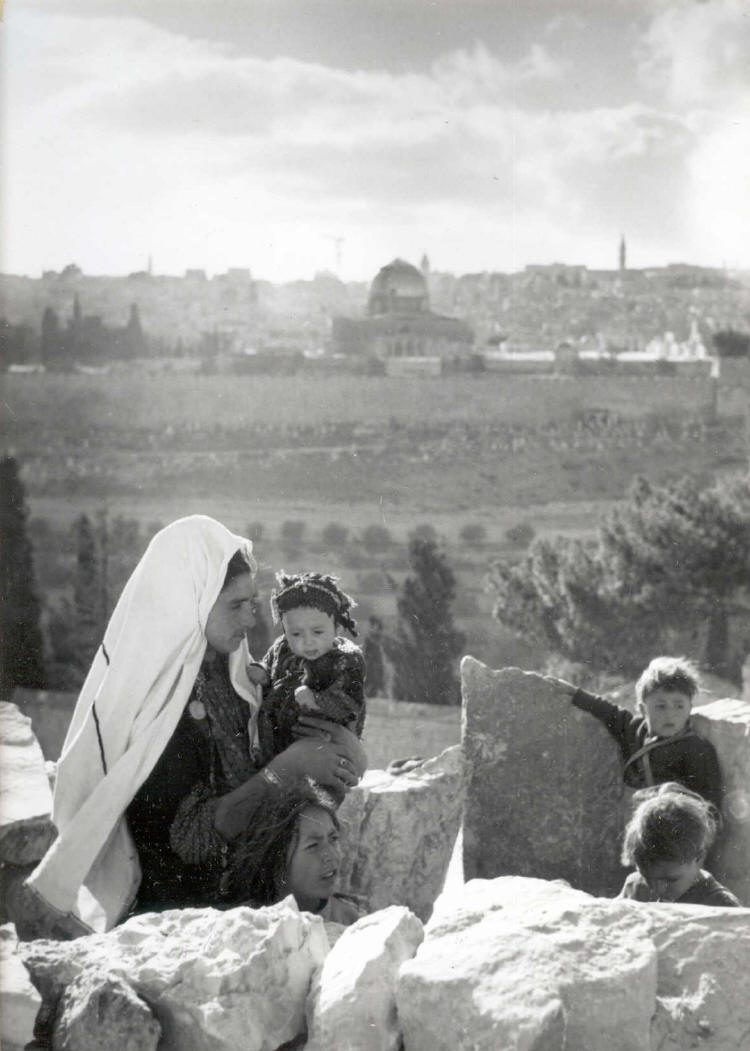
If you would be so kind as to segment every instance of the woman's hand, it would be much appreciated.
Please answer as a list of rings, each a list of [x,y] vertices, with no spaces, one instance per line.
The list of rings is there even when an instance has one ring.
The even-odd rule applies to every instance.
[[[347,790],[357,784],[367,768],[367,757],[361,743],[353,732],[342,726],[311,715],[300,716],[295,728],[296,741],[268,764],[280,777],[293,779],[307,776],[338,791]]]
[[[358,778],[362,777],[367,768],[367,756],[360,741],[354,732],[343,726],[332,722],[323,718],[310,715],[301,715],[292,731],[297,739],[315,738],[329,742],[335,746],[338,755],[346,760]]]

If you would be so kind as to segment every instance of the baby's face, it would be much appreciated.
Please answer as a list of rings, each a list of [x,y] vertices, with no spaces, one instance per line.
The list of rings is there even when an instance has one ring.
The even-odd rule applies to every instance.
[[[311,607],[299,607],[283,614],[281,619],[286,638],[294,654],[312,660],[329,651],[332,647],[335,636],[335,619],[329,614]]]
[[[692,702],[689,696],[681,691],[658,688],[644,698],[642,703],[650,734],[663,738],[670,737],[679,732],[684,728],[691,714]]]

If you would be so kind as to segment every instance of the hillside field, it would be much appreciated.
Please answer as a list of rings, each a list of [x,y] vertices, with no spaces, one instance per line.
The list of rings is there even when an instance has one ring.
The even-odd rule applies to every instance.
[[[430,524],[441,539],[458,579],[457,618],[467,637],[466,650],[491,663],[531,666],[542,657],[533,647],[501,633],[481,584],[489,562],[495,557],[519,557],[524,549],[508,538],[507,531],[524,524],[527,534],[592,536],[602,515],[622,498],[635,472],[659,481],[692,472],[707,476],[740,468],[746,461],[744,426],[737,417],[708,420],[709,382],[669,377],[613,380],[600,377],[544,377],[483,374],[437,378],[299,374],[289,377],[210,375],[132,369],[96,374],[3,375],[2,452],[18,457],[32,515],[40,589],[47,601],[71,589],[74,559],[68,531],[77,514],[107,509],[111,521],[119,516],[138,523],[142,545],[159,525],[190,512],[211,513],[242,534],[256,521],[264,531],[257,547],[267,585],[273,568],[319,568],[338,573],[359,601],[361,618],[376,612],[392,625],[395,613],[395,591],[406,573],[406,541],[415,525]],[[393,541],[381,552],[365,554],[359,541],[363,530],[374,523],[386,527]],[[334,551],[320,541],[321,530],[332,521],[347,527],[347,542]],[[304,538],[293,551],[280,540],[283,522],[304,521]],[[458,535],[466,524],[480,524],[486,532],[484,541],[468,549]],[[125,573],[138,556],[136,549],[120,560]]]

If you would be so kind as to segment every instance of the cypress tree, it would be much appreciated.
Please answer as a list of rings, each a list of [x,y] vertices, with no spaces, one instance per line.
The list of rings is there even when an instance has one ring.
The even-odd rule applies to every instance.
[[[455,576],[434,540],[414,537],[409,546],[409,560],[412,573],[405,581],[397,603],[399,617],[396,635],[386,639],[386,652],[394,666],[394,694],[399,699],[413,702],[439,704],[456,704],[460,702],[457,665],[465,637],[455,629],[451,607],[455,596]]]
[[[37,596],[32,551],[26,528],[27,518],[24,489],[20,479],[17,461],[12,457],[4,457],[0,462],[0,698],[8,700],[16,687],[42,688],[45,684],[42,631],[40,625],[40,604]]]
[[[94,527],[87,515],[83,514],[76,520],[75,527],[77,551],[76,575],[74,589],[75,633],[75,649],[77,662],[80,668],[87,668],[101,642],[106,624],[106,611],[103,604],[102,566],[99,545]]]

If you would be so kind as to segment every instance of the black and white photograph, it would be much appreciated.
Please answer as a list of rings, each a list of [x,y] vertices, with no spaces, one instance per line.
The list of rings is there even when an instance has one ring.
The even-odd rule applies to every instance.
[[[0,1045],[17,1051],[747,1051],[750,1028],[750,2],[731,0],[0,0]]]

